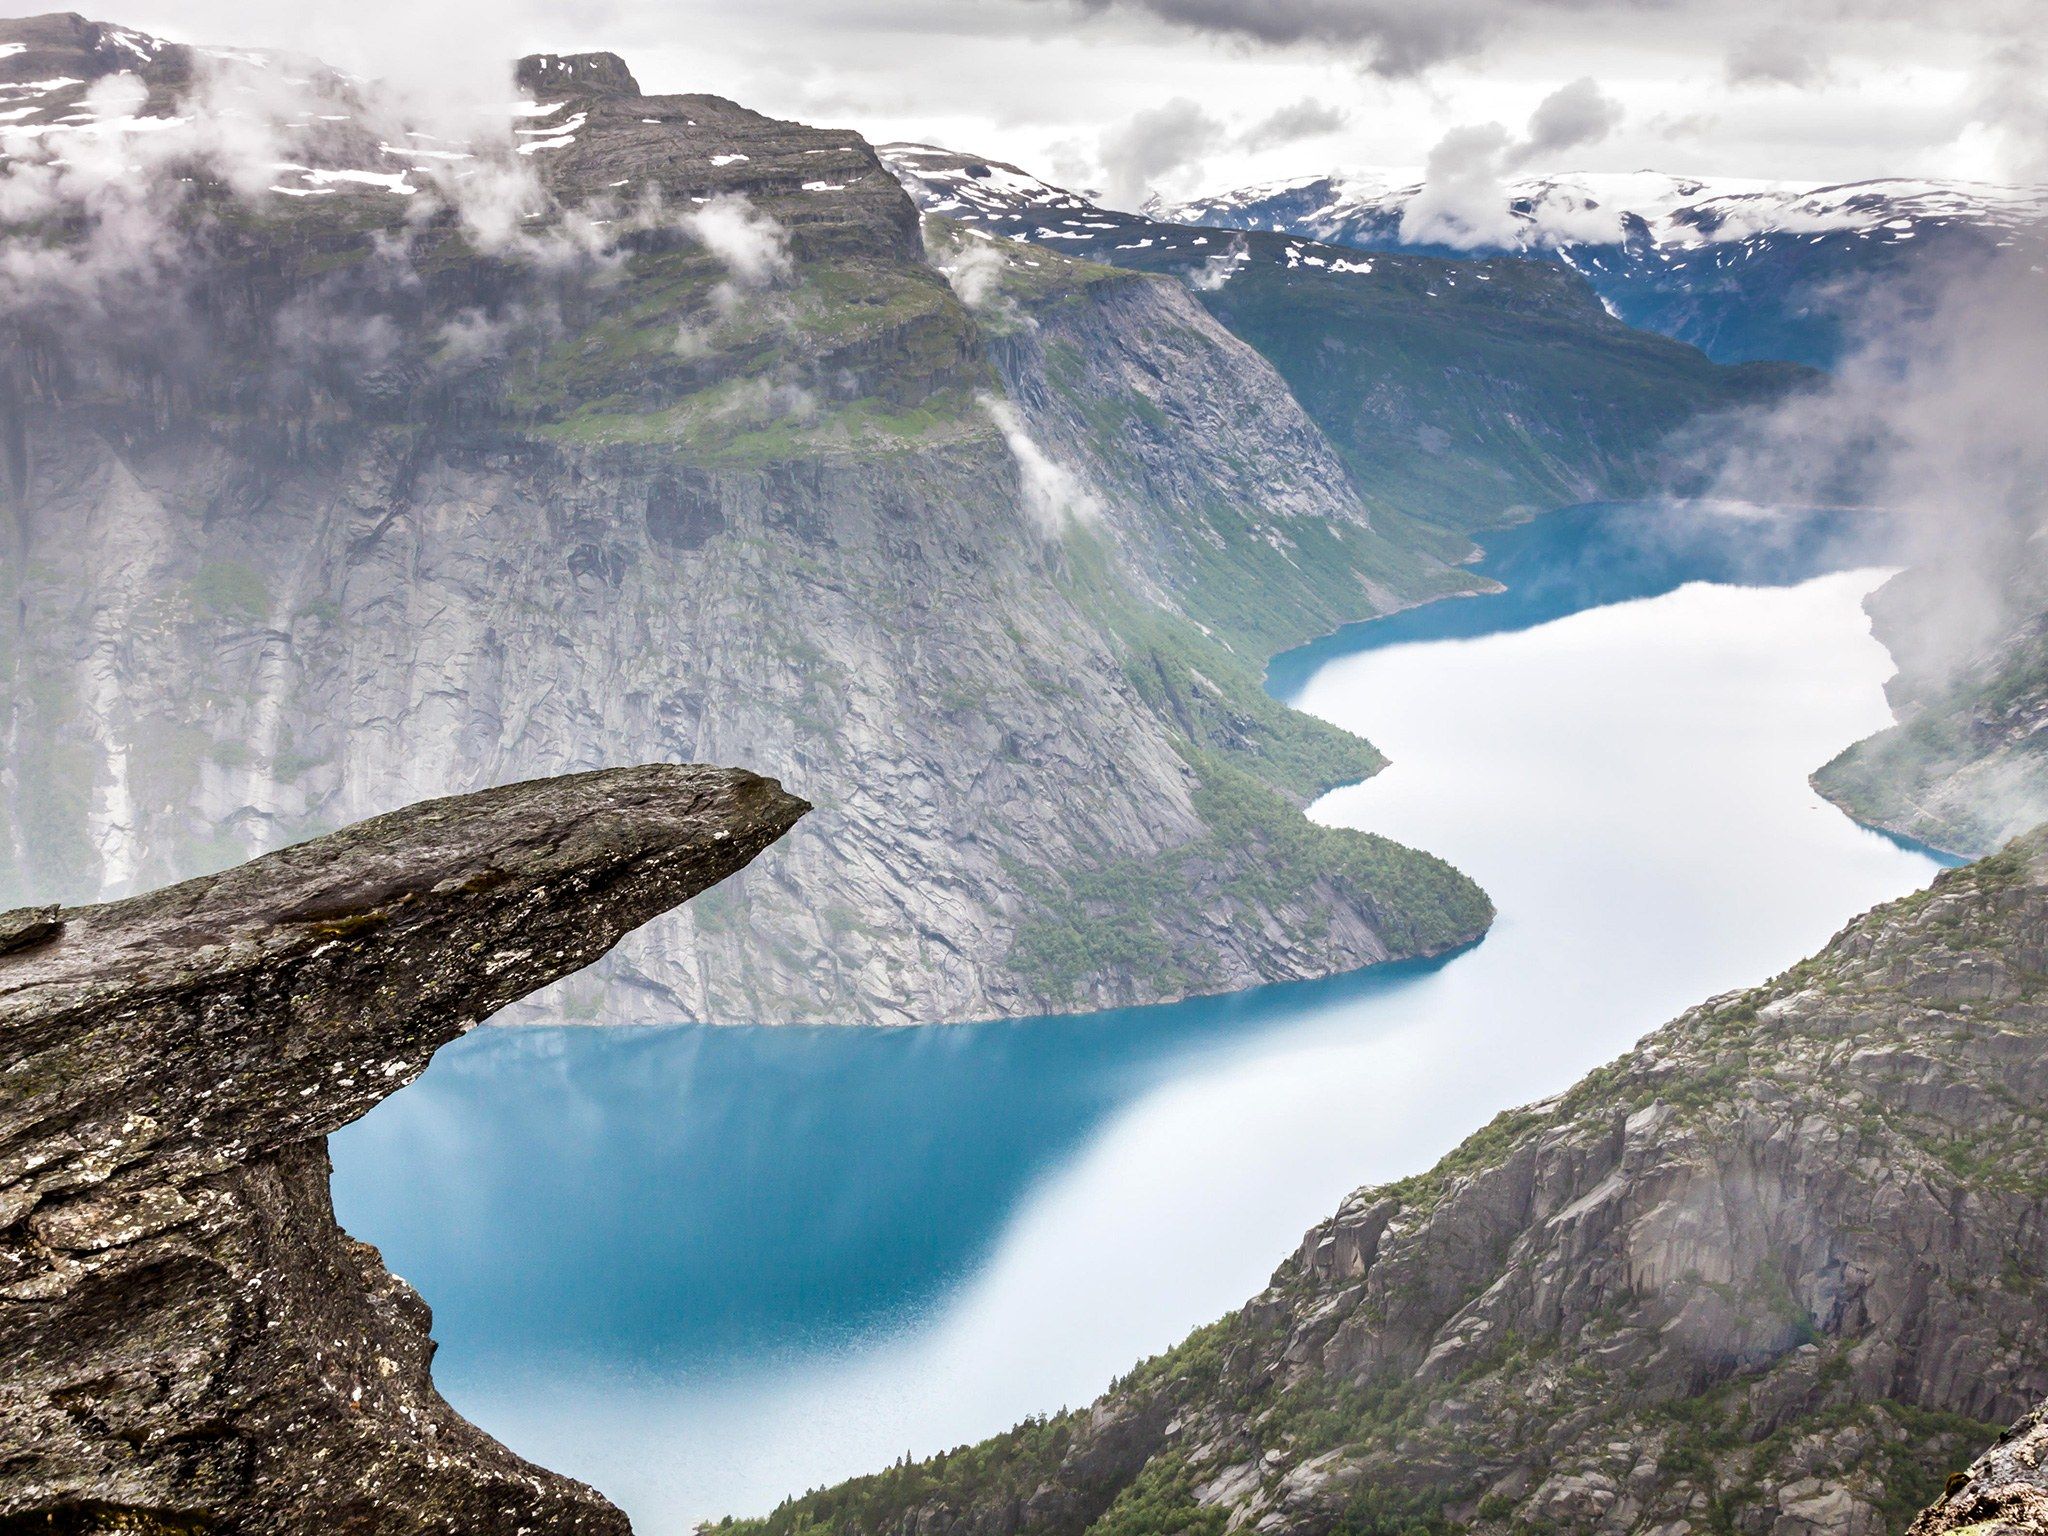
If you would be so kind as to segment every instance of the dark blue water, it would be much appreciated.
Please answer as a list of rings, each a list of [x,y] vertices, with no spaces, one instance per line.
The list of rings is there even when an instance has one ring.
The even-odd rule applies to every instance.
[[[921,1312],[981,1263],[1032,1182],[1064,1161],[1115,1108],[1231,1038],[1397,988],[1449,958],[1157,1007],[915,1030],[711,1027],[481,1030],[443,1049],[426,1078],[335,1138],[335,1200],[346,1227],[373,1237],[437,1308],[436,1334],[452,1361],[555,1353],[721,1368],[760,1354],[829,1346]]]

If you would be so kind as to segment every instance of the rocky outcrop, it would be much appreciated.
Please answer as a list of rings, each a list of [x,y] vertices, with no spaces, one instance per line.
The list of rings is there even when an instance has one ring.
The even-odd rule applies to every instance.
[[[529,1465],[456,1416],[432,1388],[426,1304],[333,1220],[325,1137],[418,1075],[435,1049],[534,988],[591,963],[627,932],[740,869],[807,809],[770,780],[720,768],[652,765],[514,785],[413,807],[205,878],[105,906],[7,914],[0,951],[0,1525],[10,1530],[278,1533],[625,1532],[626,1520],[592,1490]]]
[[[2048,1405],[2042,1406],[2017,1424],[1965,1471],[1950,1476],[1942,1500],[1919,1515],[1908,1536],[1942,1536],[1967,1531],[1973,1536],[2039,1536],[2048,1530]]]
[[[1989,1438],[2048,1391],[2048,1314],[2042,1258],[2048,1210],[2048,829],[1853,923],[1818,955],[1764,986],[1704,1003],[1556,1100],[1504,1114],[1422,1177],[1357,1193],[1243,1309],[1138,1369],[1086,1411],[1024,1426],[997,1440],[792,1502],[764,1529],[934,1533],[1435,1530],[1850,1536],[1900,1529]],[[2026,1439],[1987,1465],[2001,1479],[2026,1462]]]

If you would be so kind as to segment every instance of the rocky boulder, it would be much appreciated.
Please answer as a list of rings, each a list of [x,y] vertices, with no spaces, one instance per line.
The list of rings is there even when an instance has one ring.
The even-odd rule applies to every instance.
[[[109,905],[0,916],[0,1529],[269,1532],[625,1532],[626,1519],[592,1490],[529,1465],[454,1414],[431,1385],[428,1307],[333,1219],[325,1137],[419,1075],[435,1050],[516,998],[594,961],[629,931],[740,869],[808,809],[769,779],[707,766],[649,765],[518,784],[414,806],[217,874]]]

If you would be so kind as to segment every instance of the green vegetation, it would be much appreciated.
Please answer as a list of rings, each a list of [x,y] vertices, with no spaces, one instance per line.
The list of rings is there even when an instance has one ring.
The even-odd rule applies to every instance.
[[[989,381],[972,343],[970,323],[938,275],[921,268],[857,256],[805,263],[791,283],[728,302],[724,266],[698,247],[686,245],[631,253],[616,279],[578,294],[573,325],[545,347],[515,359],[505,389],[506,406],[542,439],[587,444],[660,444],[702,461],[764,463],[815,452],[882,451],[990,430],[971,400]]]
[[[1208,834],[1158,859],[1113,859],[1065,873],[1064,885],[1020,867],[1015,873],[1035,901],[1035,911],[1019,927],[1010,962],[1058,1006],[1079,1006],[1121,976],[1136,970],[1169,989],[1192,985],[1211,942],[1184,922],[1191,902],[1217,926],[1256,923],[1278,914],[1301,937],[1314,937],[1332,907],[1353,905],[1365,911],[1393,954],[1437,954],[1478,937],[1492,918],[1492,904],[1475,884],[1442,860],[1379,836],[1312,823],[1271,786],[1212,752],[1189,748],[1186,755],[1198,781],[1193,805]]]
[[[2033,725],[2038,701],[2048,696],[2048,624],[2018,633],[1950,682],[1901,701],[1903,722],[1852,745],[1814,774],[1814,786],[1857,819],[1967,854],[1984,853],[2048,817],[2048,746]],[[1911,660],[1912,641],[1901,637],[1902,660]]]
[[[1577,276],[1548,264],[1509,259],[1474,262],[1388,254],[1320,253],[1366,263],[1369,272],[1289,263],[1285,251],[1313,243],[1256,231],[1242,237],[1254,255],[1221,287],[1198,295],[1222,323],[1269,359],[1341,454],[1361,495],[1377,514],[1391,512],[1456,529],[1478,528],[1572,502],[1634,495],[1664,487],[1675,466],[1668,440],[1705,413],[1750,407],[1817,376],[1792,364],[1719,365],[1689,346],[1612,321]],[[1120,265],[1181,275],[1200,261],[1194,250],[1103,251]]]
[[[204,564],[191,583],[193,599],[201,610],[216,617],[243,623],[253,623],[261,620],[268,614],[270,599],[265,582],[259,573],[239,562],[222,560]]]

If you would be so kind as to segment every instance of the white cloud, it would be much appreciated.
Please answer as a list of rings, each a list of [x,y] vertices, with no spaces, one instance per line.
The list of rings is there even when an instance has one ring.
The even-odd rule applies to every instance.
[[[950,252],[941,253],[935,261],[936,269],[944,275],[962,303],[973,309],[988,309],[1000,298],[1002,282],[1008,264],[1002,253],[990,242],[969,239]]]
[[[1622,120],[1622,109],[1589,77],[1570,82],[1545,97],[1531,114],[1525,135],[1517,140],[1498,122],[1451,129],[1429,153],[1421,189],[1403,210],[1400,228],[1403,240],[1467,249],[1515,246],[1525,233],[1512,211],[1505,184],[1510,171],[1593,144],[1610,135]],[[1548,224],[1533,231],[1536,238],[1609,237],[1619,232],[1613,214],[1598,214],[1593,228],[1583,219],[1573,219],[1570,229]]]
[[[1137,112],[1102,134],[1098,155],[1106,176],[1102,199],[1110,206],[1136,210],[1165,178],[1195,166],[1202,157],[1226,141],[1225,126],[1195,101],[1182,97]]]
[[[790,279],[794,269],[786,231],[771,217],[755,208],[743,194],[724,194],[681,216],[680,227],[722,262],[729,275],[713,295],[721,310],[736,309],[749,296]]]
[[[1070,521],[1094,522],[1100,519],[1104,510],[1100,499],[1076,473],[1057,462],[1031,437],[1013,403],[999,396],[985,393],[976,397],[979,405],[997,426],[1016,464],[1025,507],[1040,531],[1050,537],[1058,537]]]

